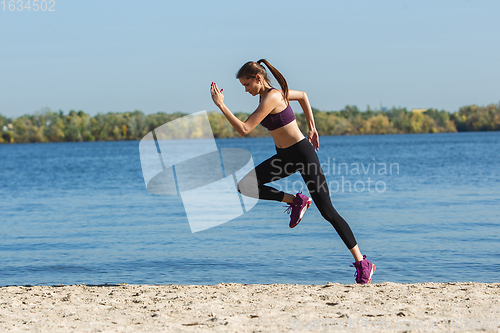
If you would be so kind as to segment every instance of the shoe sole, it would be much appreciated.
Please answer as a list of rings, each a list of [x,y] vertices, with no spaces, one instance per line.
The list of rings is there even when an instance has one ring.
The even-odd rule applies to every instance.
[[[306,211],[310,206],[312,203],[312,199],[309,198],[306,204],[301,211],[299,217],[298,221],[293,225],[289,225],[290,228],[293,228],[297,226],[302,219]]]
[[[370,272],[370,275],[369,279],[367,283],[371,283],[372,277],[375,271],[376,267],[373,263],[371,274]]]

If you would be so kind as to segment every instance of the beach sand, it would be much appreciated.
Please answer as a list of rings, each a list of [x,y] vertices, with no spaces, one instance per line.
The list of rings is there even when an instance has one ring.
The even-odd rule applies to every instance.
[[[286,332],[294,331],[309,332],[361,332],[365,331],[396,332],[468,332],[472,331],[499,332],[500,320],[500,283],[491,284],[479,283],[441,283],[401,284],[388,282],[368,285],[349,285],[330,283],[323,285],[291,285],[287,284],[255,285],[229,284],[207,285],[115,285],[93,286],[83,285],[61,286],[8,286],[0,288],[0,331],[61,332]]]

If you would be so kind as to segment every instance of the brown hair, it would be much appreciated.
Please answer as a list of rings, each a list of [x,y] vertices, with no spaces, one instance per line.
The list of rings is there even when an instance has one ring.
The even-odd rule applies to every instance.
[[[280,86],[282,90],[283,98],[288,105],[288,86],[284,76],[265,59],[261,59],[256,62],[250,61],[244,64],[237,73],[236,76],[238,79],[242,77],[249,78],[255,78],[257,74],[260,74],[267,83],[271,86],[271,83],[267,75],[267,72],[265,68],[261,63],[264,63],[268,68],[276,79]]]

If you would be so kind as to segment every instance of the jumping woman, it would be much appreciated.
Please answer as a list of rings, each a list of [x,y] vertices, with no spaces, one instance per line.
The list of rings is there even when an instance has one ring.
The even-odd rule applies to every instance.
[[[289,227],[294,228],[300,221],[313,200],[321,214],[335,229],[355,259],[354,267],[356,267],[356,282],[360,284],[370,283],[375,267],[360,251],[354,236],[347,222],[340,216],[331,203],[328,186],[316,152],[319,148],[319,137],[316,129],[312,111],[308,98],[305,92],[290,90],[283,75],[266,60],[262,59],[256,62],[249,61],[241,67],[236,76],[244,87],[246,91],[253,96],[260,95],[260,101],[258,107],[244,122],[238,119],[224,104],[224,96],[215,83],[211,84],[211,95],[215,105],[219,108],[230,123],[241,136],[245,136],[255,128],[259,123],[268,129],[274,141],[277,153],[260,164],[239,182],[238,190],[241,194],[259,199],[272,200],[289,204],[287,211],[291,214]],[[299,192],[295,195],[286,193],[264,184],[290,176],[299,171],[305,182],[312,199]],[[289,104],[290,100],[298,101],[304,113],[308,124],[309,132],[306,139],[298,127],[294,114]],[[265,64],[280,85],[281,89],[276,89],[272,87],[265,68],[262,64]]]

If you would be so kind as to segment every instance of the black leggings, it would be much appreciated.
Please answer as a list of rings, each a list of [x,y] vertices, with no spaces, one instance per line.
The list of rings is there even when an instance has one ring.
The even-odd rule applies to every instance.
[[[258,199],[282,201],[284,196],[284,192],[264,184],[275,181],[291,175],[298,171],[302,176],[315,204],[324,218],[331,223],[347,247],[351,249],[357,244],[351,229],[345,220],[340,216],[331,203],[328,186],[317,155],[313,147],[306,138],[289,147],[283,149],[275,147],[278,153],[260,164],[254,169],[255,173],[251,172],[244,177],[238,184],[238,190],[241,194],[255,198],[258,192]]]

